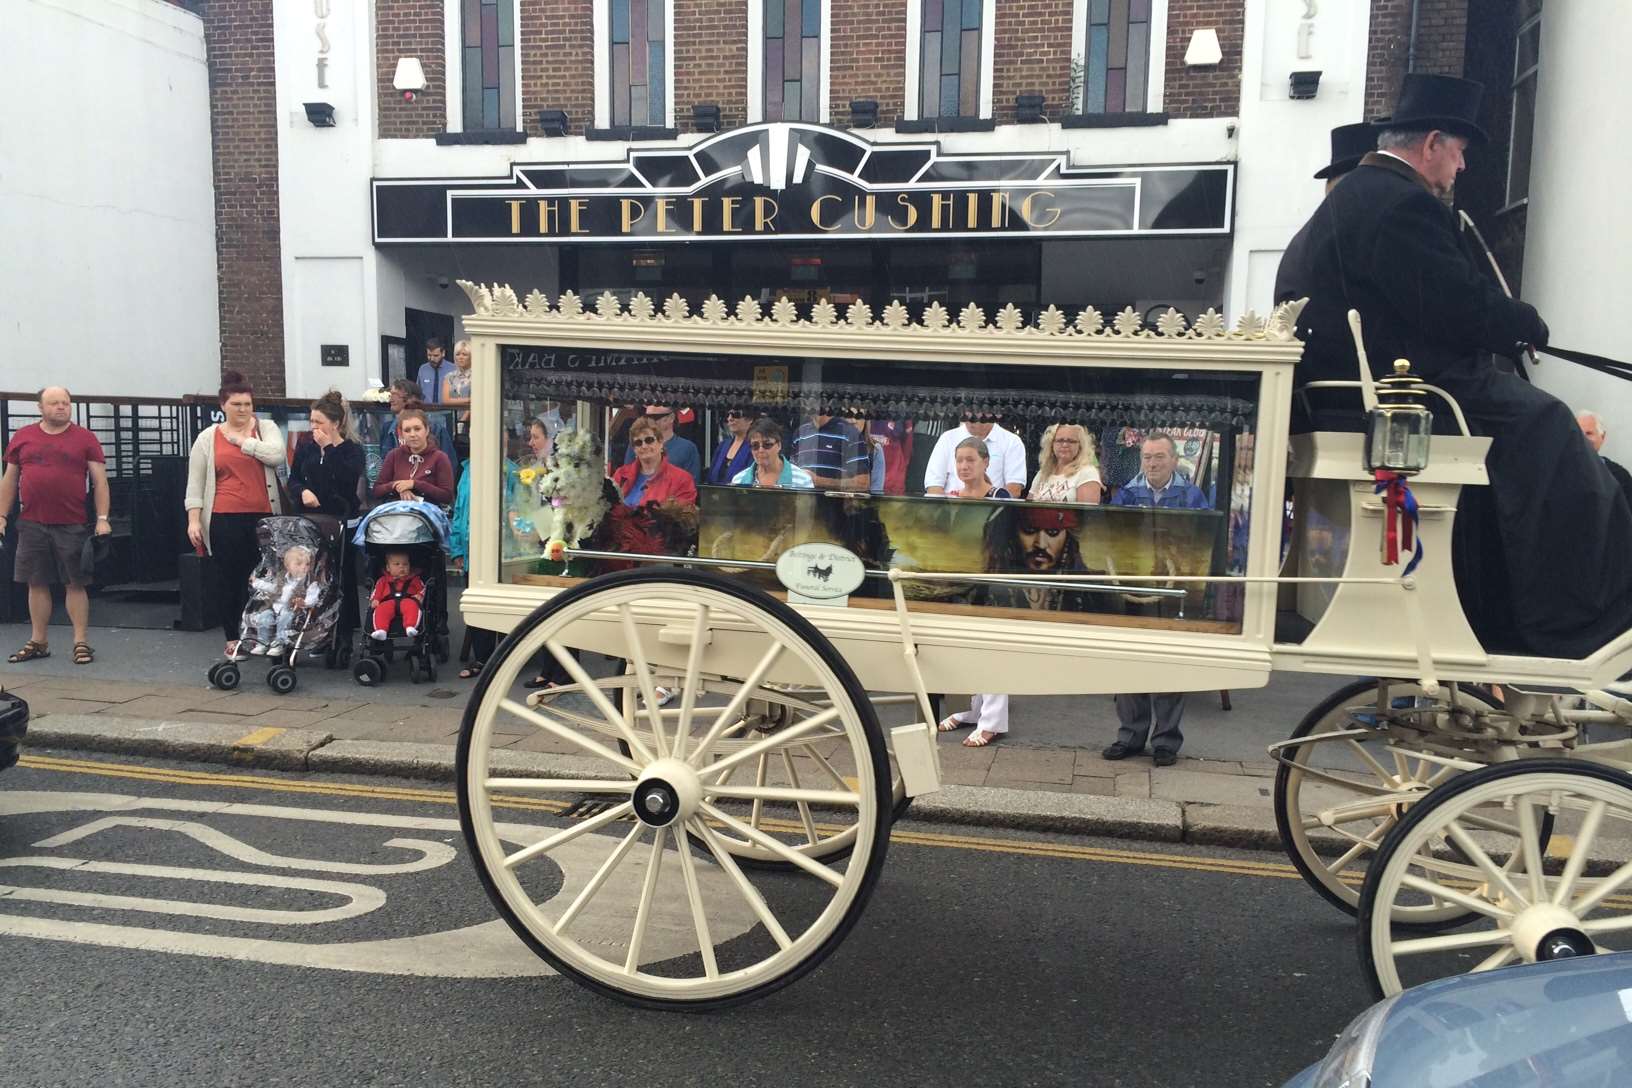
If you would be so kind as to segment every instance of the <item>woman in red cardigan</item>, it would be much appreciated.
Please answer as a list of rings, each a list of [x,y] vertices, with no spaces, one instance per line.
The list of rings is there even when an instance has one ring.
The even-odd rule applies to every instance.
[[[668,550],[651,517],[636,516],[644,508],[671,502],[694,508],[698,500],[696,484],[689,472],[669,462],[656,424],[648,417],[637,417],[629,429],[629,441],[636,459],[614,471],[612,480],[622,498],[621,507],[613,513],[612,524],[616,550],[646,554],[663,554]]]
[[[410,408],[403,411],[398,418],[398,428],[401,444],[389,451],[381,467],[372,493],[376,498],[405,499],[420,499],[444,506],[451,504],[454,497],[454,480],[450,461],[445,453],[431,444],[427,417],[423,411]]]

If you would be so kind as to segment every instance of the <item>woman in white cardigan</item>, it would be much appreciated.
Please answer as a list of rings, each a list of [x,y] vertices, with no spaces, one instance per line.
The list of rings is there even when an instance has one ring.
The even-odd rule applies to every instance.
[[[255,526],[265,516],[284,513],[277,472],[287,459],[282,435],[273,423],[255,419],[253,390],[239,372],[226,371],[219,395],[226,421],[206,428],[192,444],[185,504],[189,542],[211,555],[218,582],[219,618],[227,641],[226,652],[230,657],[235,651],[248,594],[248,582],[260,556]]]

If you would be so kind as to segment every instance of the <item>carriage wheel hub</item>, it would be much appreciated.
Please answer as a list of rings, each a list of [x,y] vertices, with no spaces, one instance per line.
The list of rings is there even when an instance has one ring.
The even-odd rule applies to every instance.
[[[1567,908],[1549,903],[1541,903],[1520,911],[1513,920],[1511,932],[1515,948],[1527,963],[1591,954],[1596,950],[1594,944],[1581,929],[1579,919]]]
[[[685,821],[695,814],[702,797],[701,781],[695,770],[682,760],[667,758],[654,761],[640,777],[633,794],[634,811],[643,823],[655,827],[665,827]]]

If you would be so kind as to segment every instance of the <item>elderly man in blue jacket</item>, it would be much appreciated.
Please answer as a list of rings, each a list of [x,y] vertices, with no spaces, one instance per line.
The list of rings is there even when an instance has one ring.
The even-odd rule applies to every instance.
[[[1101,752],[1106,760],[1119,760],[1142,753],[1149,737],[1155,767],[1174,765],[1183,740],[1181,728],[1185,697],[1184,693],[1159,693],[1151,694],[1121,694],[1114,697],[1120,725],[1116,741]],[[1115,494],[1112,505],[1172,509],[1203,509],[1211,507],[1206,495],[1179,471],[1176,444],[1169,434],[1155,432],[1146,436],[1140,448],[1141,472]]]

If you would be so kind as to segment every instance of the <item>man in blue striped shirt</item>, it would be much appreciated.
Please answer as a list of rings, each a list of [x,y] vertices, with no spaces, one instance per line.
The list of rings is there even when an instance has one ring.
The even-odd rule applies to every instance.
[[[865,436],[854,426],[841,418],[829,415],[817,414],[799,428],[794,437],[792,459],[795,464],[809,472],[815,487],[824,490],[867,491],[870,485],[871,451]]]

